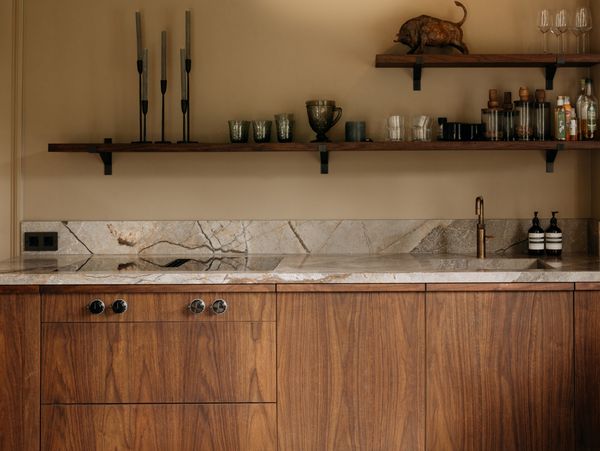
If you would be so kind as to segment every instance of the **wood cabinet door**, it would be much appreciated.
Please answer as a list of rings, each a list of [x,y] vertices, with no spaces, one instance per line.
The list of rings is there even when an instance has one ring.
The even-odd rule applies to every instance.
[[[577,451],[595,451],[600,450],[600,291],[575,292],[575,385],[576,395],[575,410],[577,446]]]
[[[424,443],[424,293],[380,292],[300,292],[278,294],[278,435],[279,449],[287,451],[422,450]],[[309,286],[306,291],[320,289]]]
[[[272,402],[276,401],[275,322],[220,322],[216,323],[166,322],[128,323],[46,323],[42,325],[42,402],[47,404],[70,403],[137,403]]]
[[[573,292],[440,292],[427,294],[426,332],[427,366],[427,449],[434,451],[529,451],[561,451],[572,450],[574,441],[573,430]]]
[[[108,405],[80,406],[76,405],[42,406],[42,450],[50,451],[213,451],[276,451],[276,408],[274,404],[220,404],[204,405],[188,404],[182,405],[172,404],[146,405]]]
[[[40,299],[36,289],[0,287],[0,450],[39,451],[39,379]]]

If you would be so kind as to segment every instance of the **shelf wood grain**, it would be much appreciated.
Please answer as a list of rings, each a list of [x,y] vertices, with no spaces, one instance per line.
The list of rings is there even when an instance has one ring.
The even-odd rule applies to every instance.
[[[470,54],[466,55],[456,54],[447,55],[438,54],[409,55],[405,54],[377,54],[376,59],[376,68],[409,68],[415,66],[420,60],[422,67],[434,67],[449,68],[472,67],[544,67],[556,64],[565,67],[589,67],[600,63],[600,54],[565,54],[560,59],[554,54]]]
[[[371,151],[464,151],[468,150],[481,151],[497,151],[552,150],[560,147],[564,150],[600,150],[600,141],[573,141],[569,142],[547,141],[442,141],[420,142],[398,142],[384,141],[382,142],[339,142],[325,143],[328,151],[340,152]],[[251,152],[316,152],[320,149],[318,143],[278,143],[256,144],[252,143],[244,144],[215,143],[177,144],[107,144],[99,143],[75,144],[48,144],[48,152],[85,153],[138,153],[142,152],[165,153],[185,153],[220,152],[224,153]]]

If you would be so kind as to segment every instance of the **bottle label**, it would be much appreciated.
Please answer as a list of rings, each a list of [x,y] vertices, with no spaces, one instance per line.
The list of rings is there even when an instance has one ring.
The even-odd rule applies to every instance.
[[[587,120],[587,129],[590,134],[592,134],[596,131],[597,127],[597,113],[595,109],[594,108],[590,108],[588,109]]]
[[[528,236],[528,246],[529,250],[544,250],[544,233],[529,233]]]
[[[562,250],[562,233],[546,233],[545,235],[546,249],[551,250]]]

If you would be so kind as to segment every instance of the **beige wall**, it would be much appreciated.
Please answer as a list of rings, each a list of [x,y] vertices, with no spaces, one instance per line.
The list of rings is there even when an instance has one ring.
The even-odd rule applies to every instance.
[[[12,73],[12,30],[13,21],[12,6],[12,0],[1,0],[0,5],[0,58],[3,62],[0,66],[0,259],[7,258],[10,254],[11,218],[11,161],[12,147],[11,143],[12,131],[11,79]]]
[[[193,9],[192,136],[201,141],[227,141],[227,119],[271,118],[274,113],[289,111],[298,115],[298,140],[311,139],[303,102],[312,98],[334,98],[344,109],[344,119],[331,133],[331,138],[342,139],[344,120],[367,120],[370,137],[384,139],[383,119],[391,113],[444,115],[453,120],[478,121],[490,87],[517,92],[519,86],[544,87],[541,69],[424,70],[422,92],[412,92],[410,71],[399,69],[374,69],[374,54],[406,49],[391,42],[401,22],[422,12],[456,20],[462,15],[450,0],[286,0],[135,0],[24,0],[24,220],[55,219],[328,218],[472,218],[475,195],[484,194],[489,217],[529,217],[535,208],[545,216],[558,209],[563,217],[590,217],[590,153],[573,151],[559,156],[554,174],[546,174],[543,152],[375,153],[331,154],[330,176],[320,175],[316,154],[197,154],[115,155],[113,177],[104,177],[99,159],[91,155],[48,154],[47,143],[97,141],[109,136],[118,141],[132,141],[137,134],[134,11],[143,10],[146,43],[150,48],[152,93],[149,121],[150,137],[156,140],[159,130],[158,89],[160,29],[169,30],[170,78],[167,109],[169,138],[176,141],[180,133],[178,66],[174,53],[182,44],[183,10]],[[491,2],[487,0],[465,0],[470,14],[463,31],[472,52],[539,52],[541,41],[534,23],[538,7],[555,5],[545,0]],[[588,72],[569,68],[558,73],[555,93],[576,95],[577,79]],[[556,5],[575,5],[576,1],[556,1]]]

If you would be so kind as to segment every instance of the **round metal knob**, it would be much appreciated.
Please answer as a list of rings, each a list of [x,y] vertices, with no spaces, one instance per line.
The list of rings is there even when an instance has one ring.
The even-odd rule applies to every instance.
[[[111,307],[112,311],[116,314],[122,314],[126,312],[128,307],[128,305],[126,301],[122,299],[117,299],[112,303]]]
[[[217,315],[220,315],[226,312],[228,306],[226,301],[222,299],[217,299],[212,303],[211,307],[212,311]]]
[[[188,305],[188,309],[194,314],[200,314],[204,312],[206,305],[205,307],[205,302],[201,299],[195,299]]]
[[[95,315],[99,315],[105,312],[105,305],[102,300],[98,299],[93,299],[87,306],[88,311],[92,314]]]

